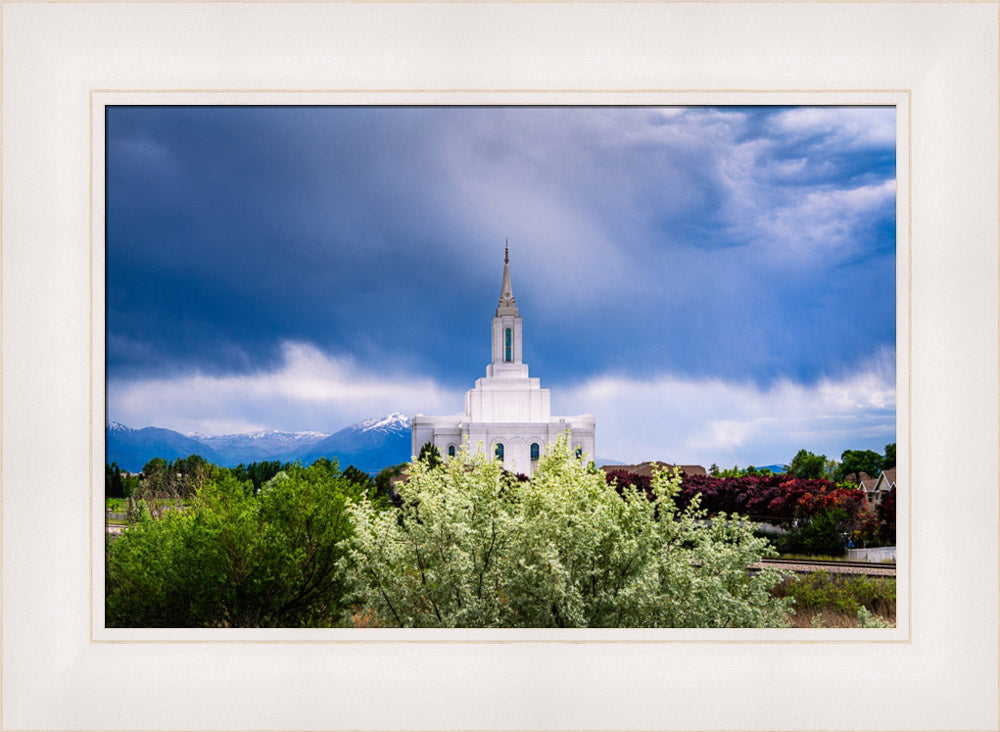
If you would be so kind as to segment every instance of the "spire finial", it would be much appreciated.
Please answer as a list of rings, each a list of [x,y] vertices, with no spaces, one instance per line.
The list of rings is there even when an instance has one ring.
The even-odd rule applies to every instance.
[[[509,260],[509,247],[505,236],[505,255],[500,300],[498,306],[497,315],[506,314],[518,315],[511,286]]]

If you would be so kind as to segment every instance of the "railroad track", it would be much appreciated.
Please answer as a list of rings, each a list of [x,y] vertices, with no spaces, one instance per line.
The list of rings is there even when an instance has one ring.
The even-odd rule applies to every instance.
[[[896,563],[885,563],[850,561],[799,559],[786,559],[778,557],[765,559],[751,568],[759,568],[768,567],[780,569],[786,569],[800,573],[808,573],[820,571],[845,574],[861,574],[869,576],[887,576],[896,577]]]

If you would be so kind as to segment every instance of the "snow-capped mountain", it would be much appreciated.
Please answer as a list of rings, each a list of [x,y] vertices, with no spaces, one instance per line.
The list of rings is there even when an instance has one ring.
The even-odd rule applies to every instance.
[[[238,464],[274,460],[285,462],[299,460],[307,466],[320,457],[337,458],[342,468],[352,465],[366,472],[376,472],[386,466],[408,461],[410,457],[410,420],[406,415],[396,412],[389,415],[367,419],[330,434],[315,431],[287,432],[267,430],[227,435],[183,434],[167,429],[152,427],[133,429],[114,421],[109,421],[106,426],[106,462],[116,462],[124,471],[139,472],[151,458],[160,457],[169,460],[196,454],[220,466],[232,467]]]
[[[188,436],[204,444],[223,457],[228,462],[243,463],[277,459],[285,461],[292,455],[296,455],[322,439],[331,435],[315,431],[291,432],[268,430],[261,430],[248,433],[223,435],[208,435],[190,432]]]
[[[169,461],[194,454],[198,454],[212,462],[222,464],[220,455],[207,445],[196,439],[172,430],[155,427],[133,429],[116,422],[108,422],[106,429],[106,463],[116,463],[121,469],[131,472],[139,472],[148,461],[155,457],[161,457]]]
[[[351,426],[365,432],[369,431],[396,432],[401,429],[410,430],[410,420],[408,416],[399,412],[395,412],[391,414],[383,417],[373,418],[359,422]]]
[[[337,458],[342,468],[352,465],[366,472],[376,472],[386,466],[406,462],[410,459],[410,419],[405,415],[397,412],[384,417],[369,419],[344,428],[311,446],[300,458],[305,465],[320,457]]]

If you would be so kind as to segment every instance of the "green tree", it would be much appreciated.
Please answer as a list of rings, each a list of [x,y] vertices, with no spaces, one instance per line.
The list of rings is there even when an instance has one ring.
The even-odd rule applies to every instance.
[[[343,472],[344,478],[348,480],[356,485],[364,487],[366,489],[374,489],[375,481],[371,476],[353,465],[349,465]]]
[[[758,468],[752,465],[742,468],[735,466],[729,469],[724,469],[720,470],[717,465],[713,464],[712,468],[707,472],[714,477],[727,478],[735,478],[747,476],[766,477],[773,474],[771,470],[766,468]]]
[[[804,449],[800,449],[793,458],[791,463],[787,468],[787,472],[797,478],[812,479],[822,479],[826,477],[826,466],[827,460],[825,455],[817,455]]]
[[[276,475],[255,493],[251,481],[240,482],[224,470],[198,488],[185,510],[164,512],[158,519],[148,512],[107,546],[106,621],[109,627],[290,627],[334,624],[344,613],[342,582],[337,567],[343,551],[340,544],[352,531],[347,507],[363,490],[342,476],[335,463],[304,468],[294,465]]]
[[[884,455],[881,466],[883,471],[896,467],[896,443],[886,444]]]
[[[543,457],[532,479],[522,482],[504,471],[500,463],[481,454],[470,457],[466,451],[435,469],[417,459],[408,466],[406,482],[397,486],[401,499],[398,510],[380,512],[365,500],[352,507],[356,522],[346,572],[355,589],[355,613],[383,626],[482,627],[707,627],[774,626],[784,623],[787,605],[768,592],[780,576],[771,570],[751,575],[746,568],[773,551],[766,540],[755,538],[749,523],[719,515],[710,521],[695,506],[679,512],[672,498],[679,489],[679,479],[664,472],[655,475],[650,495],[607,485],[601,472],[579,464],[563,439]]]
[[[154,489],[165,488],[169,478],[169,463],[164,458],[156,457],[146,463],[142,471],[144,483]]]
[[[171,462],[159,457],[154,458],[147,462],[143,469],[143,478],[140,484],[144,498],[175,499],[184,499],[192,495],[219,469],[198,455],[193,454],[185,458],[178,458]]]
[[[846,450],[842,453],[841,461],[837,467],[834,476],[836,482],[849,482],[856,485],[861,479],[861,472],[873,477],[879,476],[884,457],[871,450]]]
[[[378,495],[388,498],[395,496],[395,490],[393,486],[393,479],[397,478],[402,475],[404,471],[407,467],[409,463],[402,463],[385,467],[376,475],[375,480],[376,490]]]
[[[283,465],[279,461],[275,460],[273,461],[264,461],[254,462],[247,465],[241,463],[234,468],[230,469],[234,477],[240,481],[252,481],[255,490],[259,490],[262,485],[272,478],[283,469],[290,467],[288,463]]]
[[[123,493],[126,498],[130,498],[135,492],[139,485],[140,481],[139,475],[133,474],[123,474]]]
[[[438,467],[442,462],[441,454],[437,447],[428,441],[421,448],[418,456],[418,460],[425,462],[432,468]]]
[[[106,464],[105,498],[122,498],[126,497],[125,488],[125,483],[120,469],[115,461],[110,464]]]
[[[812,517],[804,526],[794,530],[779,540],[781,551],[789,553],[800,553],[840,556],[845,553],[845,539],[849,529],[849,516],[843,508],[829,508]]]

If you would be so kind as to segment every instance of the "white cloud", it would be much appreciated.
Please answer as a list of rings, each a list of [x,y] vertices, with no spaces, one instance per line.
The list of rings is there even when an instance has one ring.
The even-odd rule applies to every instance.
[[[828,144],[841,146],[857,143],[883,145],[895,143],[895,111],[893,107],[832,107],[806,107],[790,109],[775,116],[774,124],[777,130],[783,133],[805,136],[810,135],[825,135],[829,137]]]
[[[894,367],[891,352],[885,352],[854,374],[824,379],[811,386],[783,380],[764,388],[752,384],[709,379],[700,380],[667,375],[645,380],[606,376],[591,380],[569,391],[553,394],[554,407],[594,413],[597,423],[597,452],[599,457],[630,462],[657,459],[686,463],[733,465],[787,463],[800,447],[838,459],[843,449],[878,449],[895,439],[895,402]]]
[[[785,256],[791,255],[801,259],[825,258],[835,251],[838,258],[848,258],[859,248],[866,246],[867,242],[858,240],[856,234],[861,224],[881,210],[892,211],[896,194],[896,184],[893,179],[877,184],[838,189],[808,191],[760,217],[756,223],[758,234],[766,251]]]
[[[156,426],[187,432],[214,434],[268,428],[272,429],[333,431],[356,421],[397,411],[450,413],[460,411],[463,404],[462,393],[445,388],[428,379],[399,375],[378,376],[361,370],[351,360],[327,355],[308,343],[286,342],[283,346],[283,362],[277,371],[214,375],[196,373],[173,377],[110,381],[108,385],[108,413],[110,418],[133,427]]]
[[[665,374],[644,380],[607,375],[591,379],[577,387],[552,390],[554,414],[593,413],[597,420],[597,457],[632,462],[653,459],[724,466],[788,462],[800,447],[837,458],[844,449],[878,449],[895,439],[894,358],[889,350],[855,373],[805,386],[785,379],[766,387],[717,379],[694,379]],[[108,388],[109,417],[133,427],[158,426],[185,432],[219,434],[264,429],[333,431],[362,419],[394,412],[437,414],[461,413],[464,390],[448,389],[427,378],[365,373],[347,359],[330,356],[305,343],[284,343],[284,362],[275,371],[236,375],[191,374],[173,378],[111,381]]]

